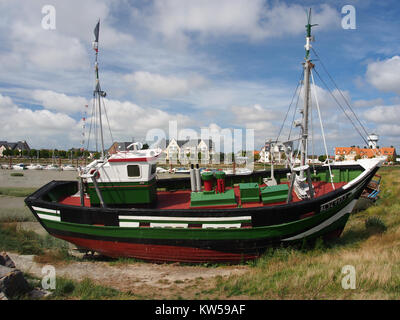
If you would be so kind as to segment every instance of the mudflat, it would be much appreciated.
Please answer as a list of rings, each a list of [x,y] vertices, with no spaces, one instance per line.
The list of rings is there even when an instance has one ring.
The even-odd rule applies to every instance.
[[[74,171],[66,171],[44,170],[28,170],[16,171],[12,170],[2,169],[0,172],[0,187],[21,188],[38,188],[53,180],[76,180],[78,176],[78,172]],[[23,173],[23,176],[10,176],[14,172]]]

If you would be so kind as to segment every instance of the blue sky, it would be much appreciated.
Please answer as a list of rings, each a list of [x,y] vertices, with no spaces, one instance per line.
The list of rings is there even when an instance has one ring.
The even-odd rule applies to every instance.
[[[377,133],[380,137],[379,146],[399,146],[400,122],[400,4],[396,1],[277,1],[251,0],[121,1],[94,0],[78,1],[32,1],[12,0],[0,2],[0,9],[4,16],[0,24],[0,115],[3,123],[0,129],[0,140],[27,140],[32,147],[67,148],[80,146],[84,105],[89,104],[94,84],[93,62],[95,57],[91,45],[96,20],[101,18],[100,35],[100,72],[102,88],[108,93],[106,103],[114,138],[118,140],[145,140],[149,130],[158,128],[168,134],[168,121],[177,120],[178,130],[188,128],[200,132],[200,128],[223,129],[254,129],[255,146],[258,150],[265,140],[276,138],[301,73],[304,56],[306,9],[313,8],[313,23],[320,24],[312,30],[316,40],[312,45],[368,131]],[[329,152],[336,146],[365,145],[317,77],[315,77]],[[341,23],[344,16],[341,12],[343,5],[353,5],[356,11],[356,30],[343,29]],[[56,30],[46,30],[42,28],[43,5],[53,5],[56,11]],[[316,153],[323,153],[319,127],[315,125],[314,136]],[[318,60],[312,55],[319,73],[328,84],[329,79]],[[291,127],[288,120],[281,136],[286,137]],[[106,133],[106,144],[111,141]]]

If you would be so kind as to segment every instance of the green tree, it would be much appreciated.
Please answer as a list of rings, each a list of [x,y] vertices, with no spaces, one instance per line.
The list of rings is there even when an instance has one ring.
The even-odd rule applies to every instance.
[[[324,162],[327,158],[326,155],[320,155],[318,158],[318,159],[320,162]]]
[[[32,158],[36,157],[37,155],[37,150],[35,149],[30,149],[29,153],[29,157]]]
[[[46,159],[50,157],[50,153],[48,149],[41,149],[39,152],[40,159],[41,158],[46,158]]]
[[[7,156],[8,157],[13,155],[13,153],[11,149],[10,148],[6,148],[3,152],[3,156]]]
[[[94,152],[93,157],[95,159],[99,159],[100,157],[100,153],[98,152]]]

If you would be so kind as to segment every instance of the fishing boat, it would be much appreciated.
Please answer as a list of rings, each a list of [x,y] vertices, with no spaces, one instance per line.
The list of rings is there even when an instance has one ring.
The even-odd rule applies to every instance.
[[[245,175],[227,174],[222,171],[200,171],[198,164],[189,169],[190,175],[166,179],[157,179],[157,161],[162,151],[158,149],[142,150],[138,144],[133,144],[126,150],[109,155],[105,154],[102,129],[102,99],[105,95],[100,86],[97,58],[100,20],[96,26],[94,46],[96,54],[95,68],[96,82],[93,97],[93,106],[97,114],[102,147],[100,159],[94,160],[80,171],[78,181],[53,181],[43,186],[24,200],[37,219],[49,234],[72,243],[85,250],[92,251],[111,257],[131,257],[156,262],[174,261],[195,263],[208,262],[226,262],[235,263],[259,257],[269,247],[285,245],[322,238],[326,240],[339,237],[355,204],[383,162],[382,158],[365,159],[349,164],[328,162],[324,165],[312,167],[307,163],[308,127],[310,108],[310,80],[314,66],[310,59],[311,35],[311,11],[308,17],[306,41],[306,56],[303,65],[303,108],[301,112],[299,147],[299,165],[294,161],[286,168],[252,171]],[[287,143],[288,154],[292,151]]]

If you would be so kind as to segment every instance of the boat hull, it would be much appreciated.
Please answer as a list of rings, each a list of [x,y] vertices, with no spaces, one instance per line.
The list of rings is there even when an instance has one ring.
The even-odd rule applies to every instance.
[[[43,196],[51,190],[56,190],[65,183],[72,188],[74,182],[64,182],[54,181],[43,187],[25,200],[30,209],[46,230],[52,235],[70,242],[80,247],[112,257],[129,257],[158,262],[174,261],[198,263],[203,262],[226,262],[235,263],[256,258],[269,248],[316,239],[320,237],[329,238],[336,237],[340,235],[357,200],[377,170],[377,167],[366,172],[357,182],[328,193],[315,199],[273,206],[252,208],[173,210],[106,208],[71,206],[49,201]]]

